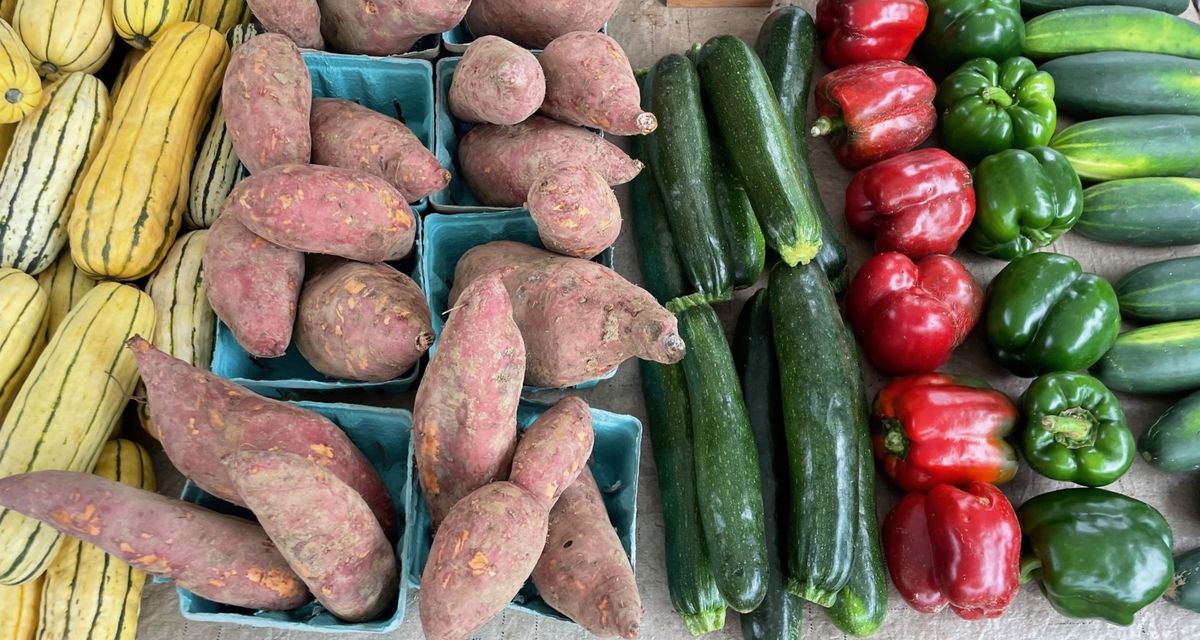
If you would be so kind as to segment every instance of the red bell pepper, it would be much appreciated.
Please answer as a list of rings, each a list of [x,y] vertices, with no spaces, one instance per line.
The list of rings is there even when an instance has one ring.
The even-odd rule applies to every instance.
[[[944,364],[973,328],[980,317],[985,298],[984,291],[969,272],[952,257],[944,255],[927,256],[916,263],[901,253],[889,252],[874,255],[859,270],[848,289],[846,300],[847,314],[869,361],[884,372],[897,375],[933,371]]]
[[[936,113],[933,103],[937,86],[921,69],[898,61],[885,60],[854,64],[835,70],[818,81],[815,92],[816,109],[819,117],[810,129],[813,136],[828,136],[836,158],[844,167],[856,169],[913,149],[932,134],[936,120]]]
[[[876,60],[902,60],[907,57],[915,41],[924,28],[929,9],[923,0],[819,0],[816,9],[816,26],[819,36],[824,39],[822,52],[825,62],[834,67]]]
[[[882,534],[885,556],[892,580],[905,601],[913,608],[924,613],[936,613],[948,604],[956,614],[967,620],[1000,617],[1019,590],[1021,531],[1015,511],[1004,494],[992,484],[971,482],[961,489],[948,485],[935,486],[925,495],[917,492],[906,495],[884,519]]]
[[[893,381],[881,390],[875,400],[873,411],[873,450],[886,475],[906,491],[926,491],[940,484],[960,484],[975,481],[999,484],[1012,480],[1017,470],[1016,452],[1004,439],[1012,430],[1019,417],[1018,409],[1006,395],[977,380],[946,374],[934,373],[906,377]]]
[[[851,230],[861,235],[875,235],[875,252],[897,251],[915,260],[934,254],[952,254],[973,220],[975,212],[975,198],[971,173],[966,165],[943,149],[927,148],[913,151],[873,164],[859,171],[852,179],[846,192],[845,215]]]

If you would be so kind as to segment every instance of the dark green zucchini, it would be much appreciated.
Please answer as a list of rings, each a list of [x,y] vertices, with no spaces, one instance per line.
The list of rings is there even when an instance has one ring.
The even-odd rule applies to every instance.
[[[1158,114],[1181,114],[1200,115],[1200,60],[1160,54],[1131,52],[1098,52],[1060,58],[1046,62],[1039,68],[1053,76],[1055,87],[1054,101],[1060,110],[1081,117]]]
[[[1067,157],[1078,174],[1084,181],[1098,181],[1150,177],[1200,177],[1200,116],[1184,115],[1141,115],[1137,116],[1117,116],[1079,122],[1059,132],[1051,139],[1050,146]]]
[[[1057,10],[1037,17],[1027,22],[1024,49],[1025,55],[1036,60],[1075,54],[1102,51],[1137,51],[1200,58],[1200,24],[1156,10],[1139,7],[1110,5],[1106,6],[1082,6]]]
[[[1167,601],[1194,612],[1200,613],[1200,549],[1193,549],[1175,557],[1175,577],[1164,596]]]
[[[1136,394],[1170,394],[1200,389],[1200,320],[1188,320],[1147,326],[1121,334],[1113,346],[1093,368],[1094,375],[1111,389]]]
[[[634,180],[631,187],[632,202],[634,209],[633,223],[636,244],[642,270],[644,287],[661,303],[692,293],[681,266],[662,197],[651,169],[647,166]],[[636,138],[633,145],[637,158],[646,163],[645,144]]]
[[[1200,319],[1200,257],[1187,257],[1167,260],[1142,266],[1129,272],[1114,284],[1122,314],[1128,318],[1148,323]]]
[[[1180,246],[1200,243],[1200,179],[1184,178],[1138,178],[1105,182],[1084,189],[1084,212],[1073,230],[1088,238],[1106,243],[1136,246]]]
[[[1146,461],[1155,468],[1170,472],[1186,472],[1200,470],[1200,393],[1192,393],[1179,401],[1164,413],[1139,439],[1139,450]]]
[[[1024,15],[1037,15],[1061,9],[1082,6],[1120,5],[1140,7],[1164,12],[1174,15],[1178,15],[1186,11],[1189,4],[1187,0],[1021,0],[1021,10]]]

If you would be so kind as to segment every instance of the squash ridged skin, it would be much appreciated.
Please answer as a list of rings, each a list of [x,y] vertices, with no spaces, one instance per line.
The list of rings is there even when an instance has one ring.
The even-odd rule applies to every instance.
[[[74,72],[95,73],[103,67],[113,51],[115,40],[110,0],[18,0],[12,25],[26,46],[40,75],[47,80],[54,81],[66,74]]]
[[[172,26],[192,19],[195,9],[196,0],[112,0],[111,10],[114,27],[118,36],[136,49],[147,49],[161,40]]]
[[[38,274],[37,281],[48,297],[47,321],[44,329],[45,341],[48,343],[53,334],[72,308],[81,300],[86,293],[96,286],[97,280],[80,271],[75,265],[68,251],[63,251],[55,261],[45,270]]]
[[[18,270],[0,267],[0,420],[2,420],[46,342],[44,329],[48,315],[48,298],[33,278]]]
[[[7,21],[0,21],[0,124],[13,123],[18,122],[38,107],[42,97],[42,83],[29,52],[19,36]]]
[[[0,586],[0,640],[35,640],[38,628],[40,603],[42,593],[42,580],[37,580],[28,584],[14,587]]]
[[[247,0],[192,0],[193,8],[192,20],[208,25],[223,34],[235,26],[248,23],[251,18],[251,12]]]

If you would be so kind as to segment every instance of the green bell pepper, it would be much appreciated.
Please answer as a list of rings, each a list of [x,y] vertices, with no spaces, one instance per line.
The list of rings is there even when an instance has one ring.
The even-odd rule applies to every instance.
[[[1040,495],[1024,503],[1018,511],[1026,552],[1022,562],[1022,580],[1037,579],[1048,600],[1064,616],[1079,618],[1098,618],[1122,625],[1130,625],[1138,611],[1164,594],[1172,582],[1174,569],[1172,553],[1173,535],[1167,522],[1156,509],[1138,500],[1097,488],[1071,488]]]
[[[1022,54],[1025,38],[1025,24],[1021,16],[1019,0],[928,0],[928,16],[925,29],[918,43],[918,50],[925,63],[939,74],[947,73],[966,61],[981,57],[1002,61]]]
[[[1038,70],[1032,61],[1024,57],[1014,57],[999,63],[987,58],[976,58],[965,63],[943,81],[939,87],[935,102],[940,118],[942,137],[946,149],[972,167],[987,156],[1009,149],[1024,149],[1048,144],[1055,130],[1057,116],[1054,78],[1049,74]]]
[[[978,166],[973,175],[976,194],[976,214],[968,235],[968,243],[975,252],[995,258],[1009,260],[1028,254],[1052,243],[1076,224],[1083,213],[1083,192],[1080,179],[1067,158],[1049,147],[1039,146],[1025,150],[1009,149],[987,157]]]
[[[1088,375],[1071,372],[1056,372],[1039,377],[1028,387],[1022,397],[1024,421],[1022,439],[1024,456],[1035,471],[1049,478],[1093,487],[1110,484],[1122,476],[1132,464],[1136,451],[1136,442],[1126,423],[1126,419],[1116,396],[1098,380]]]
[[[985,315],[986,337],[993,357],[1016,375],[1030,377],[1043,373],[1084,370],[1096,363],[1113,346],[1120,328],[1120,313],[1116,295],[1111,285],[1099,275],[1084,273],[1076,259],[1056,253],[1040,252],[1020,257],[1008,264],[993,280],[989,287]]]

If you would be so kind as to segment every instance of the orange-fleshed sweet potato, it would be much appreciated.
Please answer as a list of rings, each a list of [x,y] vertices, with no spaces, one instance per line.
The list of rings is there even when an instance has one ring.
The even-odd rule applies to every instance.
[[[294,454],[264,451],[240,451],[226,458],[226,464],[240,496],[249,507],[281,553],[297,571],[318,601],[336,616],[351,623],[377,618],[395,603],[398,586],[398,570],[394,551],[368,506],[354,490],[322,467]]]
[[[615,242],[620,233],[622,221],[620,207],[615,194],[603,177],[588,167],[564,164],[539,178],[531,188],[527,200],[527,206],[542,242],[548,249],[564,255],[590,260]]]
[[[232,216],[220,216],[211,228],[203,259],[203,269],[209,303],[218,317],[229,327],[240,345],[251,355],[268,358],[283,356],[291,341],[301,283],[304,279],[305,261],[303,253],[275,245],[254,234]]]
[[[289,610],[311,600],[311,595],[262,529],[250,521],[209,511],[191,504],[86,473],[62,471],[41,471],[0,478],[0,505],[45,523],[63,533],[94,545],[131,566],[152,575],[172,578],[182,587],[212,601],[250,609]]]
[[[564,493],[551,511],[546,546],[532,574],[533,581],[545,602],[589,631],[600,638],[616,637],[633,638],[638,635],[643,610],[631,564],[611,523],[591,470],[585,469]]]
[[[331,47],[341,52],[382,56],[406,53],[424,35],[439,34],[452,28],[463,19],[471,0],[318,0],[322,15],[322,30]]]
[[[398,190],[408,203],[414,203],[446,187],[450,180],[450,172],[440,165],[435,155],[400,121],[347,100],[331,98],[318,98],[313,101],[311,118],[312,140],[312,162],[316,164],[361,170],[384,178]]]
[[[568,33],[555,39],[547,46],[539,59],[546,77],[546,98],[542,108],[543,113],[561,121],[577,125],[597,128],[609,133],[625,136],[650,134],[658,127],[655,115],[642,110],[640,90],[627,57],[622,47],[611,37],[593,30]]]
[[[301,353],[314,368],[328,376],[353,380],[378,381],[393,379],[408,371],[428,349],[434,340],[430,312],[421,290],[411,278],[385,264],[368,264],[349,261],[338,261],[310,277],[302,291],[295,330],[296,342]]]
[[[323,416],[287,403],[263,398],[242,387],[159,351],[139,336],[128,342],[135,355],[146,389],[150,416],[157,429],[165,452],[180,472],[206,491],[230,502],[244,506],[223,462],[224,457],[234,451],[253,450],[280,451],[301,456],[323,467],[358,492],[368,504],[388,537],[395,536],[395,512],[385,486],[375,470],[340,428]]]
[[[522,437],[518,449],[519,454],[515,455],[509,480],[527,489],[552,505],[582,471],[593,448],[594,434],[590,408],[581,398],[567,396],[544,412]]]
[[[413,413],[413,434],[417,469],[423,492],[436,526],[457,502],[479,487],[508,476],[516,443],[516,415],[526,364],[526,353],[519,329],[513,321],[511,303],[502,283],[497,278],[484,278],[466,291],[450,314],[416,395]]]
[[[384,179],[362,171],[313,165],[289,164],[267,169],[240,182],[224,203],[222,216],[234,216],[251,231],[269,241],[292,250],[338,256],[363,262],[380,262],[403,258],[412,250],[416,232],[414,215],[401,194]]]
[[[270,33],[253,37],[234,51],[224,78],[221,100],[227,128],[237,156],[251,173],[258,173],[272,166],[309,162],[311,154],[310,114],[312,98],[311,77],[295,43],[285,35]]]
[[[561,256],[517,242],[497,241],[471,248],[458,262],[450,298],[452,306],[462,290],[484,275],[498,271],[509,294],[515,320],[525,341],[527,353],[526,384],[552,387],[567,387],[605,375],[626,359],[634,357],[670,364],[682,360],[686,350],[674,315],[660,305],[649,293],[624,279],[614,271],[591,261]]]
[[[316,0],[246,0],[254,16],[271,32],[283,34],[294,41],[299,47],[319,50],[324,49],[324,41],[321,34],[321,17]]]
[[[527,48],[544,48],[555,38],[574,31],[597,31],[613,16],[621,0],[474,0],[466,16],[467,25],[475,36],[490,35],[499,35]]]
[[[475,127],[461,139],[459,149],[459,163],[469,186],[483,204],[495,206],[519,206],[524,202],[534,182],[551,169],[566,164],[587,166],[598,172],[613,186],[630,181],[642,170],[642,163],[631,158],[615,145],[584,129],[535,115],[524,122],[510,127],[483,125]]]
[[[449,106],[454,116],[463,122],[514,125],[527,119],[541,107],[546,93],[546,80],[541,66],[531,52],[497,36],[482,36],[469,45],[455,70],[448,95]]]

